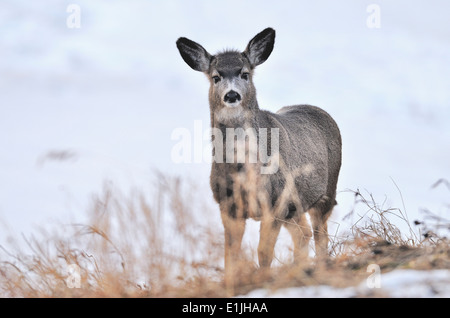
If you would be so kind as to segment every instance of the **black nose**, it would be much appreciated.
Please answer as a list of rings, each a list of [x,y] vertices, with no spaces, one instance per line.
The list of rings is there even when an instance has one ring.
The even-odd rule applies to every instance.
[[[231,90],[225,95],[224,100],[225,102],[230,103],[234,103],[241,100],[241,96],[235,91]]]

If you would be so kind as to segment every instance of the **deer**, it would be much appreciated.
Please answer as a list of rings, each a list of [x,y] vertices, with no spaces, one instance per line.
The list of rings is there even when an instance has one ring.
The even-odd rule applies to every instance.
[[[316,256],[328,255],[328,236],[327,221],[336,203],[336,189],[341,163],[342,144],[340,130],[332,117],[321,108],[306,104],[283,107],[275,113],[260,109],[253,80],[255,68],[266,61],[271,54],[275,44],[275,29],[266,28],[251,39],[244,51],[228,50],[212,55],[199,44],[182,36],[176,42],[181,57],[193,70],[203,72],[209,80],[209,101],[213,148],[210,181],[214,199],[218,203],[224,228],[225,248],[224,262],[225,280],[232,280],[241,251],[241,245],[247,219],[252,218],[261,221],[258,249],[259,268],[270,268],[274,255],[274,249],[281,226],[285,226],[292,237],[294,245],[294,263],[302,262],[308,255],[310,237],[314,236]],[[255,144],[266,151],[256,153],[257,160],[249,160],[250,155],[255,153]],[[244,153],[244,159],[236,160],[238,150]],[[310,215],[311,227],[306,216],[306,212]]]

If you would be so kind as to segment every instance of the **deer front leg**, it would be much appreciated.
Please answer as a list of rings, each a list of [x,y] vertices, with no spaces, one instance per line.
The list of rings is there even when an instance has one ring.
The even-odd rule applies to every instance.
[[[232,295],[234,289],[235,281],[234,279],[236,276],[238,268],[238,263],[240,259],[241,249],[241,244],[243,236],[245,229],[245,219],[241,218],[235,218],[229,215],[228,211],[223,211],[221,214],[224,227],[225,241],[225,284],[228,294]]]
[[[260,268],[269,268],[271,264],[273,257],[274,253],[274,249],[279,232],[281,227],[281,223],[270,216],[265,216],[261,219],[260,232],[260,238],[258,248],[258,257]]]
[[[308,212],[310,213],[314,237],[316,253],[316,257],[322,258],[328,256],[328,241],[329,241],[328,237],[327,220],[331,213],[331,209],[325,213],[321,210],[316,208],[311,208]]]

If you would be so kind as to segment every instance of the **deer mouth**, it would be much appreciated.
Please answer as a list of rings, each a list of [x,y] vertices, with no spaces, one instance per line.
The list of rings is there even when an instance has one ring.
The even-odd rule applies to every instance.
[[[241,103],[237,101],[237,102],[230,103],[228,102],[224,102],[225,108],[237,108],[240,104]]]

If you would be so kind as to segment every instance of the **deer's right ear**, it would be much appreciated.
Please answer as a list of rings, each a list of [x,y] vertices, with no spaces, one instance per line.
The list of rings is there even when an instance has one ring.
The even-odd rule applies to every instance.
[[[182,37],[177,40],[176,44],[179,51],[184,61],[193,69],[197,71],[206,72],[208,71],[210,66],[211,56],[201,45],[195,42],[183,37]]]
[[[251,64],[252,68],[253,68],[267,60],[271,53],[273,49],[275,40],[275,30],[271,28],[267,28],[256,35],[249,43],[246,49],[243,53],[247,56]]]

